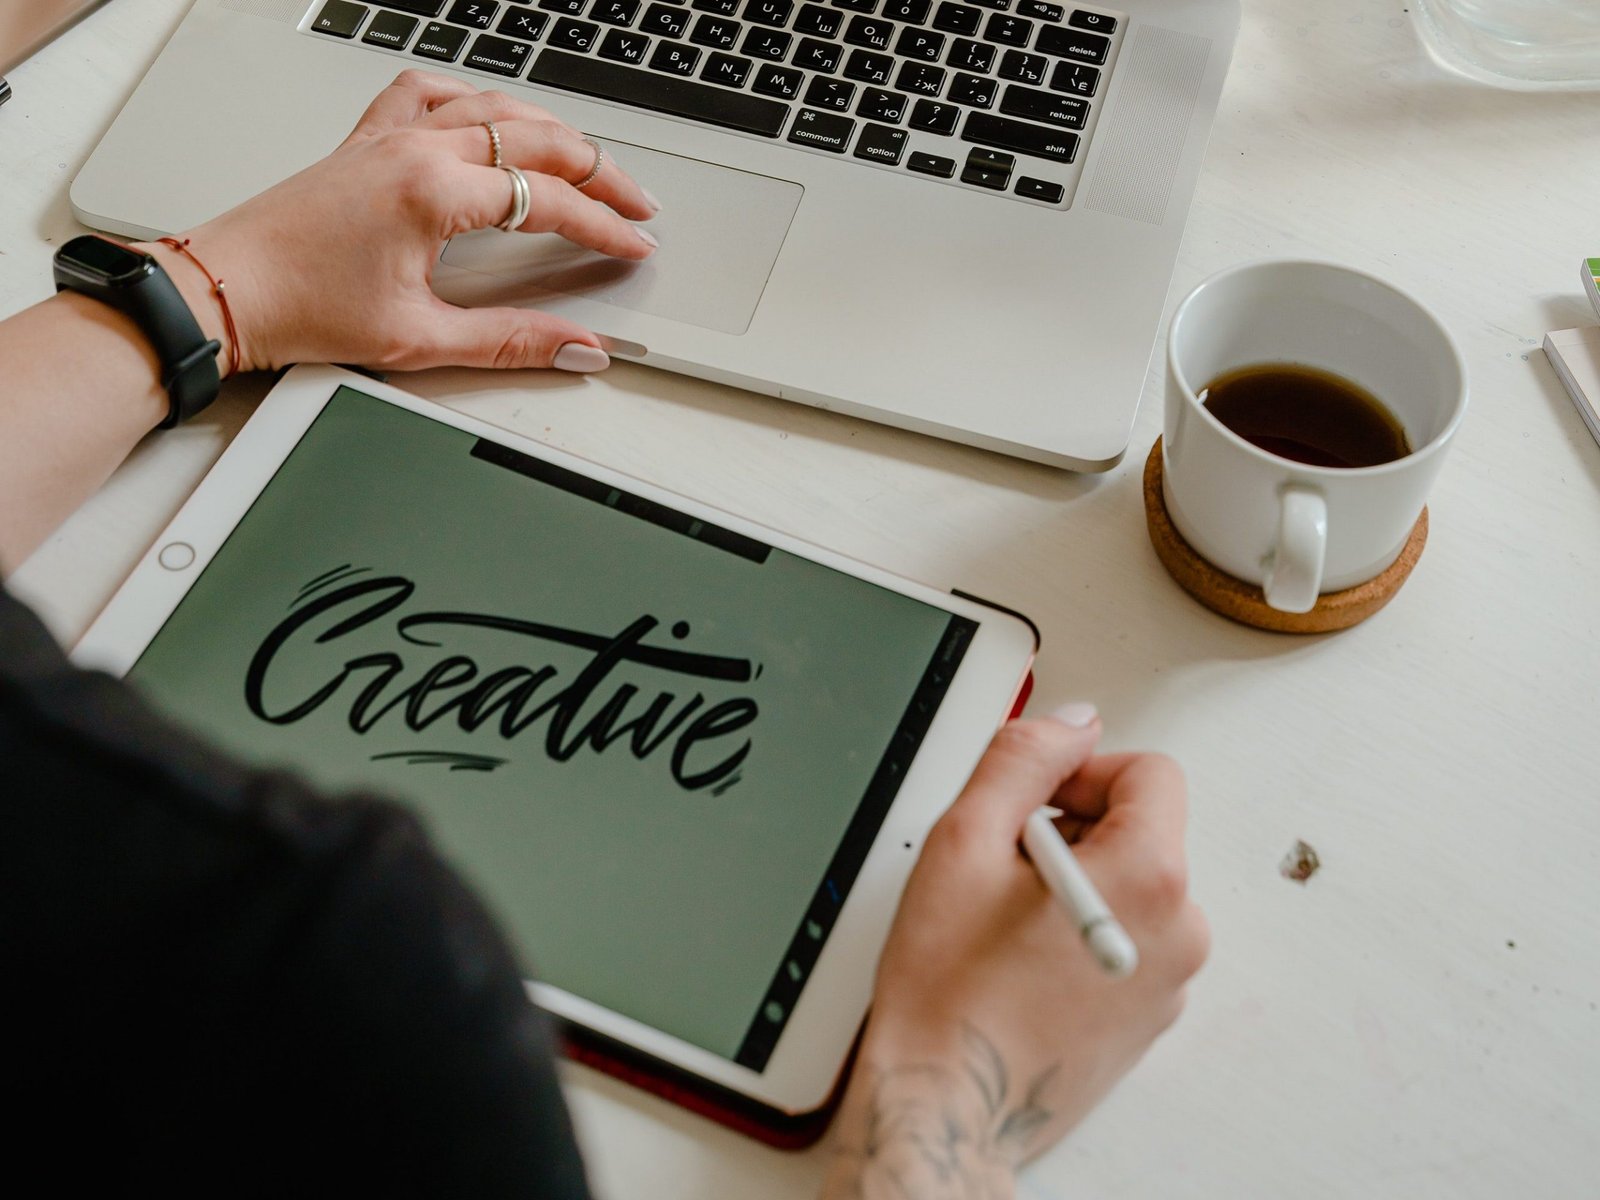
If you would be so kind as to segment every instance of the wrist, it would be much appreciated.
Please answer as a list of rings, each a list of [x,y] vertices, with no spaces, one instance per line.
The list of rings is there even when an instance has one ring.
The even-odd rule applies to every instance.
[[[200,266],[183,253],[162,242],[134,243],[133,248],[154,257],[176,287],[206,338],[218,341],[221,347],[217,355],[218,373],[224,379],[234,372],[234,363],[242,370],[248,370],[234,323],[229,320],[227,307],[224,300]],[[216,280],[225,285],[226,281],[222,276],[212,275]]]

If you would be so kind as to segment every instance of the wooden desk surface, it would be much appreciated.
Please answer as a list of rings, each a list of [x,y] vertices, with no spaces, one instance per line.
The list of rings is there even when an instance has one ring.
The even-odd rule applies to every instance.
[[[1183,1020],[1089,1123],[1025,1174],[1022,1194],[1038,1197],[1592,1197],[1600,1098],[1600,455],[1538,347],[1544,332],[1595,320],[1577,286],[1577,260],[1599,251],[1600,95],[1499,93],[1447,77],[1424,58],[1404,0],[1246,0],[1245,23],[1173,285],[1173,302],[1210,271],[1256,256],[1329,257],[1391,278],[1433,305],[1462,342],[1472,371],[1472,411],[1432,498],[1428,551],[1399,599],[1370,623],[1341,635],[1295,641],[1234,627],[1196,606],[1165,577],[1144,536],[1139,470],[1160,423],[1159,359],[1125,464],[1106,477],[1081,478],[626,364],[592,380],[439,371],[396,382],[517,430],[929,582],[972,585],[1037,617],[1046,633],[1035,707],[1084,698],[1102,706],[1110,747],[1164,748],[1187,765],[1193,794],[1193,887],[1215,925],[1215,949]],[[52,248],[76,232],[66,186],[182,14],[185,0],[111,4],[11,76],[17,98],[0,111],[0,314],[48,295]],[[245,380],[196,425],[148,440],[115,479],[10,580],[69,642],[82,630],[243,420],[261,384]],[[611,1197],[801,1197],[814,1190],[824,1152],[778,1154],[577,1068],[570,1089],[600,1190]],[[1306,886],[1281,878],[1277,864],[1298,838],[1316,847],[1324,867]]]

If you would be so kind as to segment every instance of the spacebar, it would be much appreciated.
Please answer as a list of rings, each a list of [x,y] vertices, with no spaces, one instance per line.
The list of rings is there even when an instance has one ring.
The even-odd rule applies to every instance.
[[[537,56],[526,81],[598,97],[612,99],[651,110],[769,137],[778,137],[790,109],[784,104],[708,85],[691,82],[548,48]]]

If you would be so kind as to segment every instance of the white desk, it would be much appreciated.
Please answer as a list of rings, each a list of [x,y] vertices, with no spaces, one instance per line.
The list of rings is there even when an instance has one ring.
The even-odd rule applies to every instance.
[[[1072,1197],[1593,1197],[1600,1084],[1600,458],[1538,346],[1544,331],[1594,320],[1577,287],[1576,261],[1600,250],[1594,216],[1600,189],[1600,95],[1503,94],[1446,78],[1423,58],[1403,0],[1246,0],[1245,24],[1173,287],[1174,300],[1209,272],[1253,256],[1298,255],[1333,258],[1392,278],[1437,308],[1465,346],[1474,407],[1432,500],[1432,537],[1418,570],[1389,610],[1347,634],[1299,641],[1245,630],[1201,610],[1167,579],[1145,539],[1138,472],[1160,425],[1161,376],[1151,373],[1127,463],[1107,477],[1081,478],[625,364],[592,381],[440,371],[397,381],[509,427],[930,582],[966,584],[1035,615],[1045,632],[1037,706],[1086,697],[1102,706],[1111,747],[1162,747],[1187,764],[1193,795],[1193,887],[1215,925],[1215,950],[1184,1019],[1090,1122],[1025,1175],[1024,1195]],[[120,0],[11,76],[18,96],[0,114],[0,314],[47,295],[52,247],[74,233],[66,185],[185,9],[184,0]],[[69,642],[81,631],[241,422],[260,387],[247,381],[196,426],[155,438],[11,581]],[[597,1184],[608,1197],[801,1197],[813,1191],[824,1153],[775,1153],[591,1073],[571,1071],[571,1092]],[[1278,861],[1298,837],[1319,850],[1324,869],[1303,888],[1278,876]]]

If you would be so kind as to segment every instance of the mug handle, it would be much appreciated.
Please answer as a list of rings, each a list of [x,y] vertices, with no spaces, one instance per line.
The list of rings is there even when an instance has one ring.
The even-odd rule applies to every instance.
[[[1325,501],[1320,492],[1304,486],[1288,485],[1280,491],[1280,520],[1276,545],[1265,561],[1264,592],[1269,606],[1284,612],[1305,613],[1313,608],[1320,594],[1327,540],[1327,511]]]

